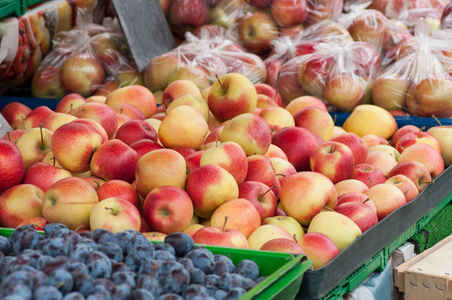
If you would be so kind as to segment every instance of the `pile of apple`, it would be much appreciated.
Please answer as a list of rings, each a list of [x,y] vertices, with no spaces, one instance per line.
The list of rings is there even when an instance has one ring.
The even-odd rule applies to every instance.
[[[340,128],[336,126],[324,103],[310,95],[294,99],[284,108],[276,90],[265,84],[254,84],[240,73],[227,73],[203,91],[189,80],[177,80],[168,85],[158,99],[148,88],[136,85],[120,88],[105,96],[83,97],[75,93],[63,97],[53,111],[45,105],[32,109],[15,101],[7,105],[0,112],[15,129],[0,140],[0,226],[13,228],[25,224],[33,224],[40,229],[47,223],[61,223],[78,232],[103,228],[116,232],[130,229],[139,230],[152,240],[161,240],[171,232],[184,232],[192,236],[196,243],[294,253],[306,253],[316,268],[323,266],[362,234],[396,209],[411,201],[452,162],[450,128],[437,126],[426,131],[411,125],[398,128],[395,119],[388,111],[373,105],[358,105]]]

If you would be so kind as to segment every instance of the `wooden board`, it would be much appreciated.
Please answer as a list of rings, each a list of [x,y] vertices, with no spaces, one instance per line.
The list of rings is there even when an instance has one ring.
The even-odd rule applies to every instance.
[[[175,42],[169,26],[162,9],[158,0],[111,0],[118,20],[129,46],[138,71],[142,72],[152,59],[175,48]]]

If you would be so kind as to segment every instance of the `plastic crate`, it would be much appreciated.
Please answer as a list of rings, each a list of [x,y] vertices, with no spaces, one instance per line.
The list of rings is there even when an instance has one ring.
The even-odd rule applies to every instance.
[[[24,11],[26,11],[26,9],[37,4],[39,4],[47,1],[49,0],[22,0],[22,4],[24,8]]]
[[[0,3],[0,20],[7,17],[13,16],[18,17],[22,15],[24,11],[22,4],[20,0],[1,0]]]
[[[420,193],[418,197],[392,213],[363,234],[324,267],[314,270],[309,270],[305,273],[301,288],[296,298],[303,299],[338,299],[355,288],[374,272],[383,270],[388,262],[389,255],[411,237],[420,232],[422,228],[449,203],[452,201],[452,193],[449,182],[452,175],[452,166],[448,168]]]
[[[236,264],[242,260],[247,259],[255,261],[259,267],[260,271],[260,276],[266,276],[268,277],[240,298],[241,300],[254,299],[260,299],[264,300],[271,299],[294,299],[299,292],[304,273],[311,267],[312,263],[305,255],[300,255],[296,256],[289,254],[273,252],[224,247],[206,246],[205,247],[214,254],[219,254],[226,255]],[[8,228],[0,228],[0,235],[9,237],[14,229]],[[41,234],[45,234],[42,230],[37,232]]]
[[[33,109],[39,106],[46,106],[53,110],[55,110],[56,107],[60,99],[50,99],[42,98],[24,97],[4,96],[0,96],[0,110],[6,105],[9,103],[14,102],[19,102]]]

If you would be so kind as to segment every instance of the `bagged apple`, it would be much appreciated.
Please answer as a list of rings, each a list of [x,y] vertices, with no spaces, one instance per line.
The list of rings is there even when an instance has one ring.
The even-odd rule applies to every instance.
[[[416,25],[415,35],[411,42],[412,46],[406,49],[397,61],[384,70],[377,78],[372,90],[372,99],[373,103],[390,111],[401,111],[418,117],[432,117],[432,116],[448,118],[452,116],[452,43],[451,32],[439,30],[430,35],[431,28],[428,22],[422,20]]]
[[[345,27],[355,41],[360,41],[369,43],[375,48],[380,56],[382,53],[383,47],[388,41],[390,34],[390,30],[389,21],[384,14],[377,10],[368,8],[372,1],[363,2],[362,0],[356,0],[354,1],[348,1],[344,7],[345,12],[339,18],[338,23]]]
[[[367,8],[377,10],[384,14],[387,18],[392,19],[397,19],[400,13],[405,9],[405,5],[408,0],[344,0],[344,5],[347,6],[351,4],[362,3],[366,2],[370,4],[368,4]]]
[[[440,28],[441,28],[441,17],[443,12],[445,8],[450,2],[449,0],[405,0],[405,6],[397,18],[400,20],[413,32],[415,27],[417,23],[420,19],[424,19],[430,24],[432,32]]]
[[[53,48],[40,64],[32,79],[31,88],[32,96],[40,98],[60,98],[69,93],[77,93],[86,97],[92,95],[108,76],[112,76],[121,72],[125,66],[129,66],[131,61],[130,53],[126,43],[122,36],[108,32],[105,27],[92,23],[92,15],[87,11],[80,10],[77,16],[77,26],[70,30],[58,33],[53,40]]]
[[[286,62],[281,69],[278,87],[282,100],[287,103],[301,96],[310,95],[322,100],[327,106],[330,111],[336,111],[351,112],[358,104],[369,102],[370,87],[380,68],[380,60],[377,52],[370,44],[363,42],[351,42],[344,45],[330,42],[331,43],[320,43],[314,47],[315,52],[294,58]]]
[[[172,82],[181,79],[189,80],[195,83],[200,90],[202,90],[208,87],[221,76],[232,72],[239,73],[247,77],[251,82],[256,83],[265,82],[266,78],[266,68],[262,59],[258,56],[254,54],[245,52],[239,45],[228,38],[228,32],[224,36],[214,35],[207,31],[203,31],[199,38],[189,32],[186,33],[186,41],[171,51],[152,59],[144,72],[145,84],[152,92],[163,90]]]
[[[441,28],[444,29],[451,29],[452,27],[452,2],[449,2],[449,4],[445,6],[445,7],[441,15],[440,22],[441,20]]]
[[[343,4],[343,0],[275,0],[271,1],[265,0],[246,0],[246,4],[244,7],[244,13],[238,20],[236,29],[238,40],[245,50],[260,55],[265,55],[272,49],[271,44],[273,40],[283,36],[295,37],[307,27],[325,20],[337,20],[342,12]]]
[[[279,37],[271,42],[271,50],[265,61],[267,68],[267,79],[266,83],[274,87],[276,87],[277,76],[283,64],[294,57],[303,55],[313,53],[316,45],[327,42],[333,42],[343,44],[354,41],[353,40],[347,30],[341,25],[331,20],[327,19],[314,24],[303,31],[294,36],[289,36],[287,35]]]
[[[395,62],[406,46],[410,44],[410,41],[414,38],[407,27],[403,22],[399,20],[391,19],[389,25],[389,37],[386,43],[383,45],[381,61],[381,66],[384,68]]]

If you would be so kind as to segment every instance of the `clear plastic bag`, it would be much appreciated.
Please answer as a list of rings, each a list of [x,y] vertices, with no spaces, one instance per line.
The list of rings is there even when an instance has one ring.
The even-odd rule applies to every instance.
[[[232,40],[227,38],[228,32],[224,36],[214,35],[212,36],[210,32],[206,31],[200,33],[200,38],[188,32],[186,34],[186,41],[171,51],[155,58],[150,62],[145,71],[145,84],[153,92],[164,89],[172,82],[179,79],[187,79],[193,81],[201,90],[208,87],[216,80],[216,76],[221,76],[227,73],[235,72],[244,75],[254,83],[266,82],[266,68],[262,59],[258,56],[251,53],[247,53],[236,43]]]
[[[53,48],[43,60],[34,75],[31,84],[31,91],[33,96],[39,98],[60,98],[69,93],[77,93],[87,97],[93,94],[104,82],[107,77],[118,76],[126,67],[131,65],[131,56],[125,40],[120,35],[109,32],[107,28],[97,24],[92,23],[92,16],[90,11],[78,11],[77,20],[77,26],[70,30],[58,33],[53,40]]]
[[[363,42],[351,42],[344,45],[333,43],[321,43],[316,46],[313,53],[296,57],[286,62],[281,69],[278,86],[283,102],[288,103],[298,97],[308,95],[313,96],[324,101],[330,111],[337,111],[350,112],[353,108],[362,103],[367,103],[370,99],[370,87],[380,67],[380,60],[377,52],[370,44]]]
[[[415,36],[410,42],[412,46],[406,49],[399,59],[383,71],[376,80],[372,90],[372,99],[373,103],[390,111],[401,111],[411,115],[422,117],[452,117],[452,79],[451,75],[452,65],[452,32],[439,30],[430,35],[431,28],[429,23],[421,19],[415,27]]]

